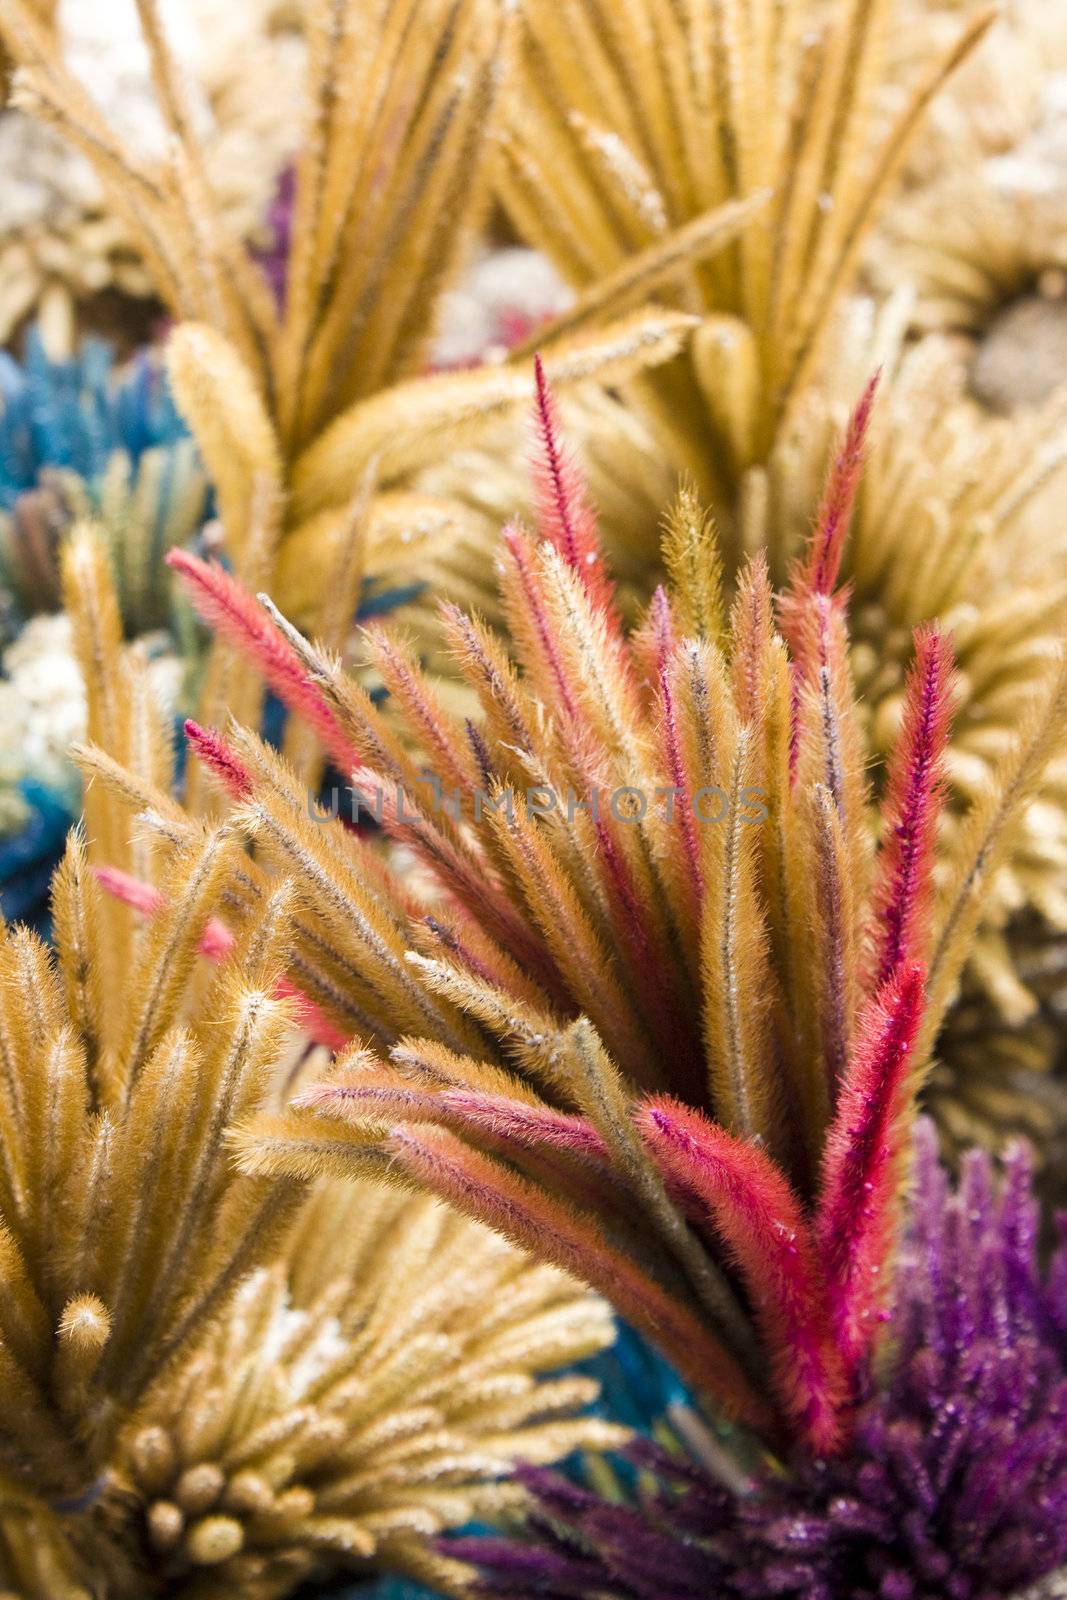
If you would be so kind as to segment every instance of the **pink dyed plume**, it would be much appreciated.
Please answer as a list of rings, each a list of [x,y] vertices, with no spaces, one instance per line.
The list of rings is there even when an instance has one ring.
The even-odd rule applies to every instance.
[[[297,1024],[310,1039],[334,1053],[344,1050],[351,1042],[351,1037],[335,1026],[314,1001],[288,978],[283,975],[276,983],[274,992],[277,998],[288,1000],[292,1002]]]
[[[298,1024],[310,1038],[334,1052],[343,1048],[350,1042],[349,1037],[336,1028],[309,996],[283,976],[274,987],[276,998],[291,999]],[[161,911],[166,903],[164,895],[155,887],[117,868],[105,865],[93,868],[94,874],[104,891],[149,918]],[[199,951],[208,960],[218,963],[227,958],[236,947],[236,937],[220,919],[210,918],[206,924],[198,944]]]
[[[251,796],[253,787],[250,774],[240,759],[216,730],[203,728],[190,718],[184,722],[184,734],[200,759],[216,777],[234,800],[243,801]]]
[[[876,372],[868,382],[850,418],[841,446],[829,472],[816,521],[815,533],[799,576],[798,586],[823,594],[831,594],[837,584],[843,550],[863,469],[869,424],[881,373]]]
[[[675,809],[674,816],[683,841],[691,913],[696,917],[703,902],[704,880],[701,862],[701,848],[691,803],[691,788],[683,759],[672,675],[672,670],[677,646],[670,601],[663,587],[659,586],[654,593],[650,613],[656,660],[656,670],[661,712],[661,736],[671,785],[680,793],[681,802]]]
[[[831,467],[805,557],[793,565],[788,589],[778,602],[779,622],[802,680],[809,678],[814,651],[812,603],[818,596],[828,601],[837,586],[844,546],[863,469],[867,434],[879,377],[877,373],[871,378],[850,418],[842,443]]]
[[[865,1008],[826,1143],[815,1229],[829,1281],[833,1326],[851,1376],[868,1348],[877,1324],[886,1266],[894,1241],[895,1196],[906,1130],[911,1056],[923,1013],[925,973],[920,963],[911,963],[901,968]]]
[[[839,1438],[843,1392],[842,1371],[830,1331],[824,1283],[808,1223],[788,1182],[760,1147],[731,1135],[698,1112],[664,1096],[645,1100],[639,1114],[639,1128],[648,1149],[673,1186],[695,1200],[743,1276],[774,1361],[774,1383],[783,1407],[816,1453],[830,1452]]]
[[[430,1123],[470,1135],[519,1163],[532,1152],[559,1151],[592,1164],[598,1171],[609,1172],[608,1155],[603,1139],[585,1118],[503,1096],[466,1089],[451,1089],[439,1094],[397,1083],[393,1077],[383,1078],[371,1071],[351,1079],[328,1077],[316,1081],[300,1093],[291,1103],[358,1122],[369,1117],[407,1123]]]
[[[547,381],[540,356],[535,356],[536,389],[535,422],[539,447],[531,466],[538,514],[538,532],[553,544],[580,579],[593,605],[610,619],[615,632],[621,628],[613,606],[613,587],[607,575],[595,515],[589,502],[583,478],[571,452],[561,443],[561,429],[555,400]]]
[[[727,1411],[768,1437],[774,1437],[776,1420],[772,1407],[752,1387],[735,1358],[720,1345],[706,1325],[608,1239],[603,1230],[579,1210],[551,1196],[499,1162],[483,1155],[441,1128],[400,1124],[391,1131],[390,1148],[396,1165],[458,1208],[523,1247],[549,1257],[555,1264],[607,1295],[635,1327],[658,1344],[688,1382],[717,1391]]]
[[[607,1169],[608,1153],[602,1137],[586,1118],[540,1106],[530,1106],[506,1096],[497,1096],[464,1089],[446,1090],[439,1098],[442,1104],[472,1131],[482,1131],[502,1148],[512,1147],[517,1157],[539,1147],[556,1148]]]
[[[880,988],[901,963],[925,957],[936,833],[945,791],[945,756],[951,711],[952,650],[947,638],[932,626],[915,633],[915,660],[908,679],[902,728],[891,759],[886,794],[882,809],[883,831],[877,879],[873,895],[870,929],[873,951],[873,987]]]
[[[341,772],[347,774],[359,760],[317,687],[310,679],[299,656],[262,606],[218,564],[205,562],[188,552],[175,547],[166,555],[167,564],[179,575],[199,616],[254,663],[264,680],[290,710],[303,718],[317,733]]]
[[[163,894],[154,886],[116,867],[107,865],[93,867],[93,875],[106,893],[135,910],[144,917],[151,917],[163,908],[165,901]]]
[[[93,868],[94,876],[105,892],[150,919],[163,909],[166,903],[163,893],[154,886],[116,867],[105,865]],[[222,921],[213,917],[206,924],[198,946],[200,952],[210,960],[219,961],[229,954],[235,945],[235,937]]]
[[[533,551],[529,537],[517,523],[507,523],[501,534],[502,545],[517,580],[525,612],[539,651],[551,676],[568,724],[575,725],[580,721],[578,708],[567,672],[560,655],[533,557]]]

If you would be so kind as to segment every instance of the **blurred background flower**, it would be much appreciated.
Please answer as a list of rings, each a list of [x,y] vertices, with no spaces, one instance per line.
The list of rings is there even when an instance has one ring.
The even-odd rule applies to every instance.
[[[6,342],[34,315],[43,316],[59,354],[71,352],[79,329],[106,332],[126,352],[146,338],[161,309],[138,246],[87,162],[52,131],[9,104],[0,114],[0,342]],[[161,9],[195,91],[195,109],[212,181],[234,230],[253,242],[262,242],[268,204],[279,174],[299,142],[301,77],[304,49],[298,18],[274,0],[166,0]],[[134,0],[87,6],[76,0],[40,0],[39,7],[71,68],[141,153],[161,149],[166,135],[152,93],[148,59],[141,38]]]

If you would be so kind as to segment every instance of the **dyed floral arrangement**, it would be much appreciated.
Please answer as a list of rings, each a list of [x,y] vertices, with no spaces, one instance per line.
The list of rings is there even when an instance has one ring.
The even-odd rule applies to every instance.
[[[534,1267],[509,1246],[424,1200],[330,1186],[311,1193],[240,1176],[228,1150],[229,1125],[300,1075],[301,1055],[291,1027],[309,1012],[283,974],[295,902],[285,886],[226,926],[211,912],[241,854],[229,829],[211,830],[190,851],[130,841],[97,792],[86,796],[88,847],[75,831],[53,885],[54,955],[27,929],[5,930],[0,957],[0,1209],[4,1311],[0,1315],[0,1466],[5,1492],[0,1518],[0,1576],[28,1600],[106,1595],[284,1594],[303,1577],[373,1562],[447,1580],[451,1564],[427,1546],[427,1535],[486,1512],[509,1492],[497,1484],[513,1462],[613,1440],[620,1430],[564,1415],[596,1393],[588,1378],[535,1382],[535,1375],[592,1353],[611,1336],[606,1308],[559,1273]],[[85,533],[69,544],[63,559],[94,732],[107,727],[149,781],[170,782],[170,738],[151,697],[122,656],[119,611],[101,543]],[[160,882],[131,912],[108,888],[134,881],[130,868]]]
[[[522,676],[483,625],[446,604],[442,623],[482,712],[477,722],[451,716],[402,644],[375,628],[366,643],[390,696],[384,709],[271,609],[262,610],[225,573],[181,552],[171,557],[197,607],[314,731],[385,831],[420,860],[434,887],[424,908],[371,844],[307,802],[293,773],[249,730],[187,728],[194,751],[232,800],[231,823],[255,841],[263,894],[278,869],[303,886],[298,961],[290,974],[337,1059],[290,1112],[253,1119],[239,1138],[245,1167],[281,1179],[359,1175],[429,1190],[593,1285],[668,1356],[690,1385],[804,1482],[850,1451],[884,1329],[910,1127],[924,1066],[962,964],[992,867],[1065,724],[1064,668],[1055,660],[1010,754],[967,820],[936,895],[932,878],[952,693],[952,654],[936,630],[919,632],[902,727],[881,806],[871,805],[848,666],[846,597],[834,590],[875,389],[861,399],[829,477],[808,552],[777,600],[757,559],[727,612],[709,529],[690,493],[674,508],[664,550],[671,580],[628,639],[617,615],[591,509],[560,439],[551,392],[539,376],[536,480],[540,542],[513,525],[499,557],[505,614]],[[164,831],[183,838],[193,824],[100,753],[82,757],[118,800],[168,818]],[[397,712],[422,746],[424,765],[398,735]]]
[[[59,545],[77,518],[98,517],[107,531],[120,588],[126,626],[131,635],[164,625],[170,614],[170,590],[162,560],[169,547],[189,541],[202,522],[207,507],[207,484],[192,442],[174,404],[159,360],[142,354],[125,373],[115,374],[108,347],[90,340],[72,360],[50,360],[35,329],[31,331],[21,366],[2,353],[0,431],[0,578],[8,588],[8,601],[22,617],[56,609],[60,603]]]
[[[256,36],[290,35],[304,56],[303,132],[257,258],[228,211],[191,88],[156,0],[136,0],[165,146],[136,150],[80,85],[47,16],[28,0],[0,0],[16,102],[55,126],[92,163],[174,327],[163,369],[145,356],[117,381],[99,348],[54,364],[31,335],[23,367],[2,365],[3,566],[20,615],[68,630],[84,708],[83,813],[51,885],[49,941],[5,927],[0,959],[0,1588],[25,1600],[283,1598],[303,1584],[429,1584],[426,1594],[684,1600],[713,1593],[841,1600],[1032,1600],[1062,1592],[1067,1502],[1067,1268],[1023,1147],[959,1155],[970,1133],[1036,1126],[1045,1193],[1061,1174],[1056,996],[1067,882],[1067,570],[1049,512],[1067,456],[1054,342],[1046,342],[1037,404],[991,405],[994,340],[969,313],[962,347],[933,325],[938,281],[966,308],[985,300],[946,236],[915,241],[946,125],[970,119],[975,149],[1002,136],[966,99],[998,39],[1029,60],[1029,20],[891,4],[541,0],[313,0],[302,20],[264,0]],[[494,270],[461,278],[496,198],[570,286],[434,374],[451,285],[475,300]],[[139,632],[171,620],[174,592],[212,632],[180,773]],[[845,296],[878,267],[906,282],[873,308]],[[521,481],[520,414],[532,403],[533,484]],[[1041,269],[1042,327],[1055,328],[1056,283]],[[196,550],[210,482],[219,518]],[[610,1305],[631,1323],[613,1356]],[[934,96],[948,123],[919,131]]]
[[[166,698],[174,701],[182,675],[200,649],[191,616],[175,599],[164,557],[171,546],[191,540],[204,522],[209,503],[208,485],[195,447],[174,405],[158,353],[143,352],[126,370],[117,373],[108,346],[90,338],[73,359],[50,359],[38,329],[30,328],[22,362],[0,351],[0,638],[4,643],[0,706],[0,902],[6,915],[35,921],[46,911],[49,875],[61,856],[65,831],[77,815],[79,786],[68,756],[69,743],[83,732],[84,705],[67,619],[61,616],[61,549],[78,519],[94,518],[103,530],[118,586],[125,630],[131,635],[167,628],[149,643],[155,678]]]
[[[731,1493],[716,1466],[639,1444],[629,1454],[645,1476],[639,1504],[612,1503],[542,1470],[523,1473],[535,1501],[529,1542],[455,1541],[449,1548],[482,1567],[481,1596],[616,1597],[620,1600],[699,1600],[709,1594],[871,1600],[939,1595],[965,1600],[1019,1593],[1067,1559],[1067,1446],[1060,1417],[1067,1394],[1067,1255],[1062,1242],[1044,1272],[1037,1263],[1038,1208],[1031,1193],[1028,1157],[1020,1146],[1008,1151],[999,1183],[984,1152],[967,1157],[958,1192],[949,1193],[930,1124],[921,1123],[910,1229],[897,1270],[891,1320],[893,1343],[886,1371],[867,1374],[850,1441],[833,1460],[801,1464],[793,1481],[764,1474]]]

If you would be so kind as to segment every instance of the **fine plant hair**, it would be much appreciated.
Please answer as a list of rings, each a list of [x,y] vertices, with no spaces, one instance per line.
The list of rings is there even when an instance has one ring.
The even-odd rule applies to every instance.
[[[441,293],[462,263],[488,206],[490,161],[511,65],[514,10],[501,0],[311,0],[305,22],[308,57],[304,117],[281,305],[220,209],[208,179],[181,69],[167,43],[156,0],[137,1],[169,144],[164,159],[152,164],[123,142],[66,66],[25,0],[2,0],[0,34],[20,64],[19,103],[58,128],[90,161],[139,245],[157,291],[179,324],[169,344],[170,379],[215,485],[229,556],[253,588],[266,584],[313,629],[323,628],[330,607],[334,569],[343,561],[353,509],[371,476],[378,486],[370,544],[424,527],[420,580],[458,583],[476,564],[451,514],[410,482],[419,467],[527,403],[533,385],[530,358],[472,371],[424,375]],[[677,353],[694,319],[678,311],[632,309],[682,262],[715,252],[736,235],[767,197],[756,194],[695,218],[689,227],[624,268],[545,335],[553,380],[563,386],[593,379],[612,385]]]
[[[483,1568],[479,1600],[566,1600],[591,1594],[611,1600],[705,1600],[710,1594],[729,1600],[876,1600],[1054,1600],[1063,1594],[1067,1539],[1067,1445],[1060,1418],[1067,1391],[1067,1261],[1062,1240],[1044,1267],[1039,1249],[1039,1210],[1031,1185],[1031,1154],[1019,1142],[1008,1146],[999,1172],[984,1151],[969,1152],[954,1190],[939,1167],[935,1131],[922,1118],[917,1129],[913,1190],[892,1300],[892,1331],[887,1356],[867,1386],[849,1447],[834,1461],[799,1461],[793,1478],[758,1471],[739,1489],[725,1488],[708,1461],[640,1439],[627,1451],[638,1474],[635,1493],[622,1486],[612,1499],[541,1469],[522,1474],[535,1499],[523,1539],[451,1541],[450,1548]]]
[[[424,490],[418,475],[468,438],[498,429],[530,403],[534,373],[529,355],[474,370],[425,374],[440,295],[462,263],[489,201],[488,167],[510,70],[514,12],[505,0],[312,0],[305,17],[308,51],[304,115],[281,303],[223,214],[208,179],[181,68],[167,42],[156,0],[138,0],[138,11],[169,141],[164,159],[152,164],[126,145],[73,76],[25,0],[0,0],[0,32],[19,64],[19,103],[57,127],[91,163],[140,247],[157,292],[178,323],[167,344],[170,381],[214,487],[228,560],[250,590],[268,587],[290,614],[334,650],[344,647],[363,582],[409,591],[412,622],[420,621],[439,591],[476,605],[487,598],[484,523],[465,506],[463,492]],[[686,312],[642,304],[681,263],[717,252],[736,236],[768,198],[757,192],[698,217],[591,290],[543,340],[548,371],[560,388],[619,383],[678,354],[696,320]],[[200,719],[215,720],[227,709],[254,726],[262,713],[255,683],[224,644],[210,656],[200,689]],[[196,755],[190,763],[187,799],[194,811],[212,806]]]
[[[638,400],[652,417],[662,445],[720,508],[746,467],[765,458],[781,423],[813,374],[834,310],[856,275],[860,252],[929,102],[988,27],[994,13],[980,9],[959,28],[947,47],[926,48],[918,72],[905,79],[889,116],[885,108],[896,0],[801,0],[783,7],[761,0],[740,7],[725,0],[701,0],[682,8],[667,0],[639,0],[620,8],[608,0],[532,0],[522,7],[517,29],[515,88],[505,105],[498,189],[521,234],[553,260],[567,281],[583,289],[697,214],[760,188],[771,190],[771,202],[733,246],[675,276],[668,300],[703,319],[684,360],[643,382]]]
[[[170,738],[135,652],[125,652],[106,550],[99,536],[81,528],[64,553],[65,583],[88,694],[90,731],[123,758],[130,782],[159,788],[158,823],[134,829],[101,785],[89,785],[83,829],[73,831],[52,888],[53,951],[24,927],[0,930],[0,1587],[33,1600],[241,1595],[276,1600],[305,1578],[387,1566],[448,1587],[456,1569],[427,1545],[430,1535],[496,1511],[514,1495],[501,1481],[519,1459],[555,1460],[576,1448],[618,1441],[620,1429],[569,1414],[594,1398],[597,1386],[581,1376],[538,1377],[600,1350],[612,1337],[607,1307],[577,1284],[426,1198],[359,1186],[307,1187],[243,1174],[233,1160],[231,1126],[282,1103],[307,1052],[296,1029],[320,1024],[314,1007],[290,976],[299,891],[283,877],[257,895],[233,824],[168,831]]]
[[[496,189],[522,237],[542,250],[583,297],[702,210],[766,188],[771,198],[734,242],[657,287],[657,299],[701,318],[680,357],[638,378],[622,395],[584,391],[569,401],[568,422],[581,441],[624,608],[647,597],[661,577],[660,517],[683,472],[694,482],[718,529],[729,583],[752,550],[765,547],[774,585],[782,584],[806,537],[830,446],[868,372],[883,367],[882,397],[843,577],[854,585],[853,634],[857,680],[877,726],[870,733],[879,769],[897,723],[914,627],[929,620],[957,630],[964,703],[953,731],[949,825],[968,807],[1010,741],[1046,650],[1056,650],[1064,631],[1062,539],[1050,486],[1067,450],[1063,402],[993,420],[975,407],[958,349],[936,338],[901,351],[911,270],[897,270],[893,282],[905,291],[896,305],[851,301],[864,248],[885,267],[890,252],[872,247],[872,232],[894,209],[910,153],[925,145],[924,119],[959,91],[978,50],[995,56],[1004,35],[982,6],[917,19],[901,0],[674,4],[674,0],[530,0],[518,17],[512,92],[505,97]],[[1049,771],[1042,804],[1031,808],[1004,868],[971,969],[989,995],[991,1019],[1019,1023],[1036,1001],[1019,979],[1013,913],[1022,906],[1047,918],[1052,940],[1065,924],[1062,772]],[[503,489],[511,466],[484,453],[476,471],[463,460],[451,476]],[[1000,214],[993,199],[971,213],[971,254]],[[950,249],[942,266],[956,284],[970,281],[972,264]],[[934,205],[951,238],[968,222],[958,205]],[[998,224],[980,265],[995,276],[1003,227]],[[1035,229],[1018,220],[1011,239],[1025,254]]]
[[[684,492],[671,513],[665,556],[671,579],[631,633],[622,626],[582,478],[561,443],[553,398],[542,376],[536,405],[538,537],[512,524],[501,538],[499,579],[517,666],[480,620],[446,604],[441,623],[480,711],[466,720],[452,714],[401,639],[369,629],[365,647],[390,695],[383,710],[339,664],[221,571],[184,554],[171,557],[199,611],[243,652],[360,790],[397,796],[383,811],[384,833],[418,860],[432,889],[428,903],[376,843],[309,809],[302,780],[248,728],[187,731],[233,805],[228,821],[253,844],[258,896],[280,871],[303,888],[293,978],[351,1044],[290,1113],[250,1121],[238,1144],[248,1170],[287,1178],[362,1172],[428,1189],[598,1287],[669,1356],[692,1385],[779,1445],[793,1438],[826,1451],[845,1437],[855,1379],[875,1340],[895,1237],[907,1131],[933,1043],[971,942],[988,884],[1065,725],[1067,677],[1061,658],[1051,660],[1011,746],[946,853],[937,846],[953,676],[949,640],[934,627],[917,633],[902,725],[880,807],[867,793],[865,740],[848,669],[847,598],[836,586],[875,390],[869,385],[838,448],[807,551],[777,599],[759,557],[745,570],[731,608],[722,600],[717,551],[696,498]],[[701,825],[693,800],[712,787],[733,799],[762,790],[767,818],[750,827],[736,802],[725,825]],[[131,805],[163,811],[105,752],[86,750],[83,765]],[[571,815],[521,799],[529,784],[579,799]],[[460,809],[433,808],[420,781],[427,767]],[[480,792],[502,800],[474,827],[464,803]],[[630,805],[598,809],[593,794],[630,793]],[[673,792],[673,809],[632,798]]]

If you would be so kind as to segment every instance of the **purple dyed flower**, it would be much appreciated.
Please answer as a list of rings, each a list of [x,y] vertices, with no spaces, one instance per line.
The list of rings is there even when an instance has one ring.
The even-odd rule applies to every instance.
[[[284,312],[296,187],[294,169],[288,166],[280,176],[266,218],[267,242],[254,254],[269,283],[280,311]]]
[[[722,1486],[704,1467],[642,1442],[630,1454],[656,1485],[632,1504],[613,1504],[546,1471],[524,1475],[535,1500],[527,1541],[466,1540],[449,1548],[480,1566],[482,1595],[587,1600],[708,1600],[712,1596],[817,1600],[1006,1600],[1067,1561],[1067,1228],[1045,1273],[1037,1262],[1038,1210],[1032,1194],[1030,1156],[1019,1144],[1007,1152],[999,1180],[984,1152],[966,1156],[958,1190],[951,1192],[938,1162],[932,1127],[919,1129],[912,1224],[898,1267],[892,1315],[879,1372],[869,1376],[850,1441],[832,1459],[796,1458],[779,1478],[768,1474],[743,1497]]]

